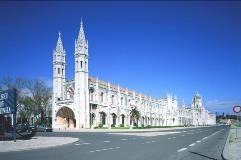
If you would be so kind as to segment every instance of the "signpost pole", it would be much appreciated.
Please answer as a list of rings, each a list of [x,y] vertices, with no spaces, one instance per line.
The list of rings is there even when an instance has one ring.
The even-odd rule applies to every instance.
[[[13,137],[15,143],[16,141],[16,111],[13,115]]]
[[[5,114],[3,114],[3,140],[5,140]]]
[[[241,111],[241,106],[235,106],[234,105],[233,110],[236,114],[236,138],[237,140],[237,136],[238,122],[238,116]]]
[[[17,95],[18,97],[17,93],[17,89],[14,89],[14,105],[13,120],[13,138],[15,143],[16,141],[16,120],[17,106]]]
[[[238,122],[238,113],[236,113],[237,118],[236,121],[236,140],[237,138],[237,134]]]

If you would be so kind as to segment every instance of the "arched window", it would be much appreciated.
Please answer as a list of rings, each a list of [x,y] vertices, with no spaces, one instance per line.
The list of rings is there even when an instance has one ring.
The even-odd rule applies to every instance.
[[[111,104],[114,104],[114,95],[112,95],[111,98]]]
[[[121,105],[123,105],[123,102],[124,98],[122,96],[121,98]]]
[[[79,65],[78,67],[78,61],[76,61],[76,67],[75,65],[76,69],[78,69]]]
[[[103,103],[104,99],[104,94],[105,93],[101,92],[100,97],[101,102]]]
[[[84,62],[80,61],[80,67],[81,69],[83,64],[82,63]]]
[[[94,99],[94,93],[91,92],[90,95],[90,100],[93,101]]]

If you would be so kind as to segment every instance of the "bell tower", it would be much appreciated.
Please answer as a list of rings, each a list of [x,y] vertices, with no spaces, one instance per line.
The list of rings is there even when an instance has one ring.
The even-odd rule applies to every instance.
[[[53,93],[54,101],[61,100],[63,99],[63,84],[65,81],[65,70],[66,66],[65,55],[65,50],[64,50],[61,38],[61,33],[59,33],[58,41],[57,42],[56,49],[54,49],[53,54]]]
[[[59,34],[56,47],[53,51],[53,86],[52,105],[52,126],[54,127],[56,126],[55,121],[55,117],[56,115],[55,110],[57,109],[56,106],[56,102],[59,101],[63,100],[64,95],[63,86],[63,85],[66,80],[65,74],[66,64],[65,57],[66,53],[63,47],[62,41],[61,38],[61,33],[59,33]]]
[[[82,128],[89,128],[90,126],[89,111],[89,97],[88,76],[88,42],[85,38],[82,19],[81,21],[80,28],[78,38],[75,42],[75,89],[74,104],[76,112],[76,123],[77,127]]]

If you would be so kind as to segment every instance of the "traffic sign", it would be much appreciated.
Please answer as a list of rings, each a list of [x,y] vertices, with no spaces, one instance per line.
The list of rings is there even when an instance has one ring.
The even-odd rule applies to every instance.
[[[10,90],[2,91],[0,93],[0,114],[8,114],[15,113],[16,111],[16,103],[17,105],[16,99],[17,101],[16,96],[16,89],[8,89]]]
[[[240,113],[241,111],[241,106],[235,106],[234,105],[233,110],[235,113]]]

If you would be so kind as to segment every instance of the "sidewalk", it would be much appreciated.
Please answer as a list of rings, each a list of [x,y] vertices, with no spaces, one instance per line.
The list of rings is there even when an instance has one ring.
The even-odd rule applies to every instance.
[[[230,133],[225,146],[223,154],[224,158],[224,159],[229,160],[240,160],[241,158],[241,130],[240,126],[237,130],[237,139],[236,136],[236,128],[232,128],[234,127],[230,128]]]
[[[37,149],[44,148],[53,147],[58,146],[75,142],[79,140],[78,138],[66,137],[33,137],[32,139],[28,140],[17,140],[16,142],[12,141],[0,141],[0,152],[18,151],[27,150]]]
[[[52,130],[55,132],[143,132],[150,131],[148,132],[159,131],[173,130],[186,129],[199,128],[206,127],[211,127],[209,126],[194,126],[192,127],[178,127],[162,128],[154,128],[138,129],[113,129],[115,128],[111,129],[87,129],[79,128],[81,129],[75,128],[58,129],[56,128]]]

